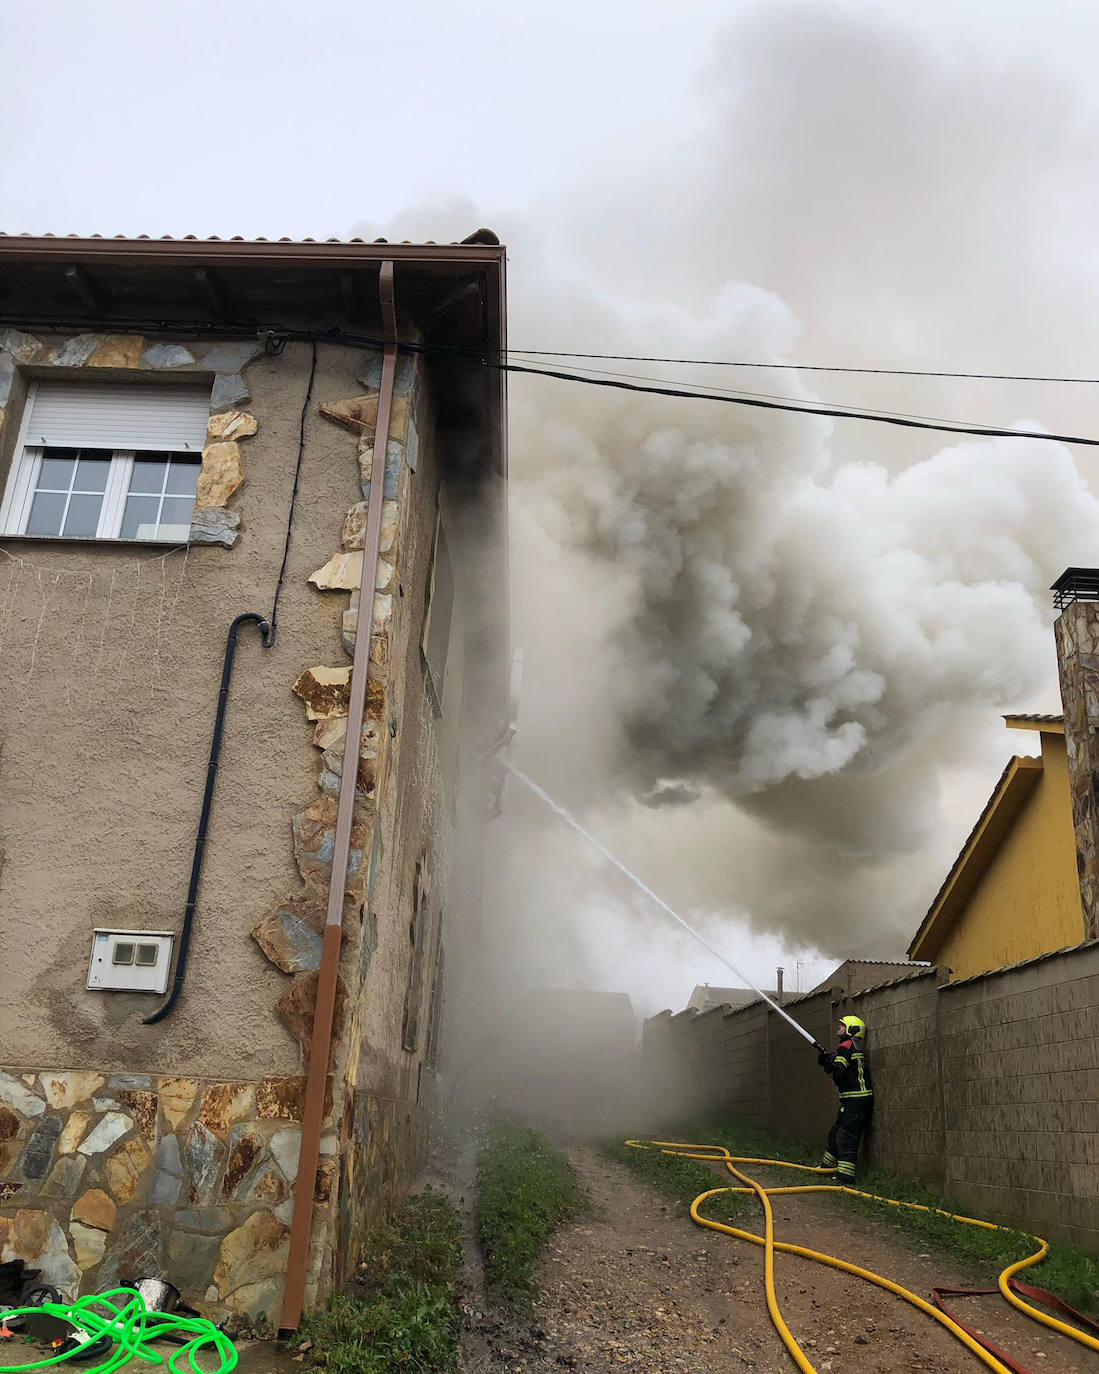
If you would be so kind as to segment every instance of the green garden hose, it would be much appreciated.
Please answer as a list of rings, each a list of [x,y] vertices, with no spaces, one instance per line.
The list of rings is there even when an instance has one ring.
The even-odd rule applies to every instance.
[[[93,1343],[107,1337],[114,1346],[109,1355],[97,1364],[87,1366],[88,1374],[110,1374],[134,1358],[153,1364],[167,1364],[171,1374],[230,1374],[239,1360],[233,1341],[208,1319],[149,1310],[140,1292],[122,1286],[103,1294],[90,1295],[70,1303],[50,1303],[2,1312],[4,1323],[13,1318],[46,1314],[88,1334]],[[79,1357],[87,1344],[74,1346],[56,1355],[21,1365],[4,1365],[5,1374],[44,1369]],[[153,1342],[169,1338],[184,1342],[167,1358],[153,1347]],[[195,1359],[201,1350],[215,1351],[220,1362],[209,1370]]]

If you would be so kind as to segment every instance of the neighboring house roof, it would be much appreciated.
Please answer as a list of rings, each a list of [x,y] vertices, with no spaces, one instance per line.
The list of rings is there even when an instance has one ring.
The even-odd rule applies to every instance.
[[[738,987],[722,987],[704,984],[695,986],[687,1005],[687,1009],[702,1012],[724,1005],[735,1010],[760,1000],[758,993],[753,989]],[[772,990],[767,995],[773,998],[777,998],[777,992]]]
[[[1051,714],[1032,713],[1028,714],[1014,714],[1002,716],[1008,729],[1025,729],[1054,734],[1064,734],[1064,719],[1063,714]]]
[[[904,961],[849,959],[842,963],[810,990],[811,994],[835,987],[842,987],[848,992],[863,991],[898,977],[904,977],[920,970],[922,965]]]
[[[1009,761],[919,928],[908,950],[909,958],[923,958],[931,947],[933,937],[949,927],[975,889],[998,848],[1039,781],[1043,770],[1042,758],[1017,755]]]
[[[782,1005],[786,1005],[834,987],[841,987],[848,993],[865,990],[893,980],[926,970],[926,965],[902,961],[849,959],[844,961],[814,987],[805,993],[784,992]],[[760,1000],[759,994],[752,989],[735,987],[721,987],[704,984],[695,987],[685,1010],[702,1014],[722,1005],[737,1011]],[[777,1001],[777,991],[769,990],[767,996]]]

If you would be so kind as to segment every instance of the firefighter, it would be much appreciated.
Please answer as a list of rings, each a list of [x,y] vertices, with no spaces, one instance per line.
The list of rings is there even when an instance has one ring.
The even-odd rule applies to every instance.
[[[857,1155],[861,1136],[868,1125],[873,1111],[874,1093],[865,1047],[866,1026],[859,1017],[845,1015],[839,1022],[839,1040],[836,1051],[832,1054],[822,1050],[817,1061],[834,1081],[839,1091],[839,1114],[829,1133],[827,1147],[821,1161],[820,1168],[835,1171],[838,1181],[849,1182],[854,1179]]]

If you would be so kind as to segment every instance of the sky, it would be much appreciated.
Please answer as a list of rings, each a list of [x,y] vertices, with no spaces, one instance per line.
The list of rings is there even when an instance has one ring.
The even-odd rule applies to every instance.
[[[487,223],[508,242],[513,347],[1099,377],[1097,247],[1099,108],[1091,69],[1099,20],[1077,3],[732,2],[382,5],[339,1],[55,4],[3,7],[7,62],[0,103],[10,133],[0,165],[0,228],[8,232],[451,238]],[[1057,708],[1047,584],[1066,563],[1096,563],[1093,463],[1084,450],[998,441],[969,448],[861,423],[747,418],[733,407],[609,398],[560,384],[516,379],[511,392],[516,601],[524,627],[525,681],[517,757],[749,975],[771,987],[777,961],[811,985],[841,956],[894,957],[902,952],[1009,754],[1034,747],[1003,732],[1000,711]],[[684,1004],[695,981],[738,981],[578,848],[577,839],[514,789],[494,843],[501,906],[523,911],[506,956],[537,980],[629,991],[642,1011]],[[639,373],[963,420],[1098,433],[1092,388],[762,372],[750,376],[620,363]]]

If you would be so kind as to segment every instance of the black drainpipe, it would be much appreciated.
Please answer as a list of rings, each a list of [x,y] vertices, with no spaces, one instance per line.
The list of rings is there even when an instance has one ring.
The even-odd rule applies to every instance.
[[[206,838],[218,766],[231,677],[239,627],[250,622],[256,623],[263,637],[263,648],[270,648],[274,638],[268,620],[258,613],[248,612],[237,615],[229,628],[225,649],[219,697],[209,758],[205,788],[193,857],[189,889],[180,934],[173,981],[166,999],[156,1011],[143,1018],[143,1024],[154,1024],[165,1018],[173,1008],[180,994],[185,977],[198,891],[203,864]]]

